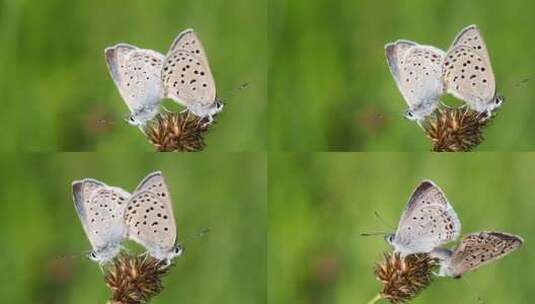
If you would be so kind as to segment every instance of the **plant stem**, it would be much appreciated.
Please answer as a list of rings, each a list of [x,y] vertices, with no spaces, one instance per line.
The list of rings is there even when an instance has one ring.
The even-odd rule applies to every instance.
[[[382,299],[382,298],[380,294],[377,294],[374,298],[369,301],[368,304],[372,304],[376,303]]]

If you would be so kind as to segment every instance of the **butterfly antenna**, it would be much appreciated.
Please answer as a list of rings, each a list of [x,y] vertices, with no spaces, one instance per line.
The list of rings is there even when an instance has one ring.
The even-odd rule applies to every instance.
[[[384,236],[390,233],[386,232],[375,232],[373,233],[361,233],[360,236],[366,236],[364,237],[371,236]]]
[[[98,125],[98,126],[113,125],[114,125],[117,123],[113,120],[109,120],[105,118],[100,118],[96,121]]]
[[[377,219],[388,229],[390,229],[394,226],[389,224],[379,215],[380,214],[376,211],[374,211],[374,214]]]
[[[82,254],[78,253],[79,254],[74,254],[60,255],[53,258],[56,259],[71,259],[80,257],[86,254]]]
[[[535,78],[535,77],[531,76],[532,77],[527,77],[522,79],[515,84],[514,86],[517,87],[526,87],[527,83]]]
[[[245,89],[249,86],[249,83],[247,82],[245,82],[243,83],[237,87],[223,94],[224,98],[224,100],[226,100],[230,99],[239,92]]]
[[[187,238],[183,240],[183,242],[187,242],[194,239],[198,239],[203,237],[207,235],[210,231],[210,229],[209,227],[205,227],[198,232],[192,235],[191,235]]]

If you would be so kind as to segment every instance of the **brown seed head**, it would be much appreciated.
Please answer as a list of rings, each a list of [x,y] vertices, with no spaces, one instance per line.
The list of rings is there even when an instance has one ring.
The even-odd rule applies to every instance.
[[[171,152],[175,151],[182,152],[192,152],[201,151],[205,148],[204,135],[210,128],[213,124],[207,124],[208,118],[200,118],[188,112],[165,112],[159,114],[146,126],[144,130],[148,139],[153,145],[158,152]]]
[[[419,294],[424,289],[431,284],[433,277],[433,269],[437,266],[438,260],[432,258],[427,254],[417,254],[409,255],[405,257],[401,257],[399,253],[393,253],[389,252],[384,254],[384,258],[382,262],[377,263],[374,270],[376,278],[380,281],[383,286],[380,295],[382,299],[387,299],[391,304],[405,303]]]
[[[483,134],[483,130],[490,122],[494,116],[489,118],[484,114],[465,108],[443,108],[437,110],[434,114],[430,115],[423,124],[423,127],[427,137],[431,139],[433,146],[432,151],[437,152],[455,152],[470,151],[477,147],[484,139]]]
[[[147,303],[154,296],[160,293],[164,288],[161,281],[162,277],[168,273],[170,267],[166,267],[159,261],[149,256],[137,256],[121,255],[114,260],[112,264],[105,271],[105,282],[112,292],[111,298],[109,304],[134,304]]]

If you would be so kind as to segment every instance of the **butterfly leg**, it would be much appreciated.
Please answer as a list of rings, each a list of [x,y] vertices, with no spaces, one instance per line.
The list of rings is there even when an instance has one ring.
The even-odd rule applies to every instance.
[[[163,105],[161,105],[161,107],[165,112],[170,113],[172,112],[170,111]]]
[[[482,120],[485,121],[491,118],[492,116],[492,111],[490,110],[485,110],[487,111],[481,112],[478,114],[480,115]]]
[[[125,247],[121,245],[120,244],[120,249],[125,251],[128,256],[130,253],[130,251]]]
[[[172,263],[171,259],[167,258],[161,261],[162,263],[163,261],[163,266],[162,264],[161,268],[164,269],[170,266]]]
[[[141,257],[148,257],[149,256],[149,252],[147,251],[146,251],[142,253],[138,256]]]
[[[455,107],[453,107],[449,105],[448,105],[441,100],[440,103],[443,107],[448,109],[452,109]]]
[[[488,109],[486,112],[486,119],[490,119],[492,117],[492,113],[493,114],[491,109]]]
[[[205,123],[201,126],[204,128],[212,124],[214,120],[213,116],[211,115],[206,116],[208,117],[208,122]]]

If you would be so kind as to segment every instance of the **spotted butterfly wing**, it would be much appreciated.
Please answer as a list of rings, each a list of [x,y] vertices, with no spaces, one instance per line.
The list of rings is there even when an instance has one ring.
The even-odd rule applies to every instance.
[[[128,234],[130,238],[147,248],[152,256],[161,260],[166,259],[174,247],[176,241],[177,231],[173,212],[171,199],[166,182],[161,172],[153,172],[146,177],[138,186],[129,201],[124,216],[125,222],[128,227]]]
[[[390,68],[398,87],[409,107],[416,119],[420,120],[424,118],[435,110],[444,92],[444,88],[442,78],[442,64],[444,57],[444,52],[437,48],[431,46],[415,45],[411,45],[411,42],[403,41],[398,41],[395,45],[387,46],[386,50]]]
[[[418,45],[417,43],[407,40],[399,40],[393,43],[389,43],[385,45],[385,51],[390,71],[395,80],[397,85],[399,86],[401,82],[400,71],[399,72],[400,66],[404,64],[403,60],[405,56],[407,51],[414,46]]]
[[[524,243],[521,237],[501,232],[479,232],[467,235],[460,243],[458,247],[453,252],[450,258],[445,260],[441,268],[440,274],[455,277],[459,277],[465,273],[476,269],[482,266],[495,261],[519,248]]]
[[[115,187],[111,187],[99,181],[92,179],[83,179],[85,180],[73,182],[72,186],[73,198],[76,210],[86,234],[93,248],[94,253],[96,254],[95,258],[100,261],[105,262],[113,257],[119,250],[120,244],[125,236],[126,230],[122,218],[123,212],[130,194],[122,189]]]
[[[209,69],[207,57],[204,47],[202,43],[193,29],[186,29],[177,36],[173,42],[169,50],[169,53],[179,49],[187,51],[193,55],[197,57],[205,62]]]
[[[179,34],[173,43],[164,61],[162,72],[162,77],[165,97],[170,98],[188,107],[199,105],[204,106],[210,106],[216,102],[216,88],[215,83],[203,45],[193,30],[189,29]]]
[[[461,225],[457,215],[448,201],[441,189],[432,182],[425,180],[414,191],[410,198],[406,209],[402,215],[392,243],[396,251],[404,255],[416,253],[429,252],[441,245],[456,239],[459,235],[461,229]]]
[[[161,70],[163,62],[165,58],[162,54],[151,50],[142,49],[128,44],[119,44],[113,47],[106,48],[105,55],[108,68],[113,79],[121,95],[128,107],[134,117],[142,123],[152,119],[157,112],[157,108],[163,96],[163,86],[161,82]]]
[[[486,46],[484,41],[479,31],[474,24],[462,30],[454,41],[447,53],[444,61],[443,72],[443,76],[447,92],[460,99],[465,101],[471,108],[479,112],[491,110],[499,105],[499,99],[495,99],[496,91],[496,87],[495,78]]]

